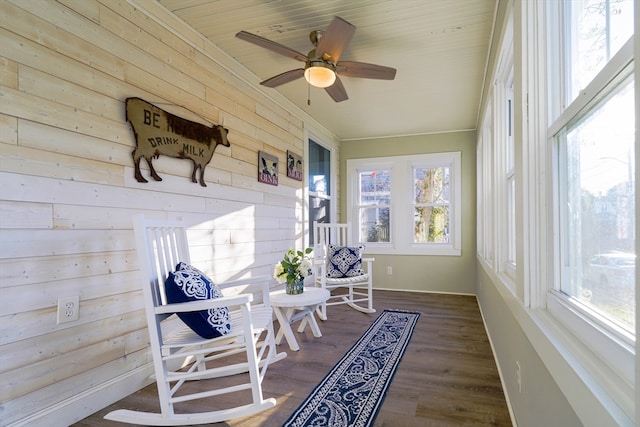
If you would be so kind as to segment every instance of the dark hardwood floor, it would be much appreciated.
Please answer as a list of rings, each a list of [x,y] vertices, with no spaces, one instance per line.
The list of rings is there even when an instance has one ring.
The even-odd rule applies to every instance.
[[[280,349],[288,352],[287,358],[270,366],[263,384],[264,396],[277,398],[277,407],[253,416],[213,425],[218,427],[229,426],[280,426],[363,333],[383,309],[390,308],[418,311],[422,314],[375,423],[375,427],[460,426],[512,426],[511,421],[495,363],[475,296],[383,291],[374,291],[374,305],[378,312],[374,314],[363,314],[344,305],[328,308],[328,320],[319,324],[324,336],[316,339],[309,330],[296,334],[301,349],[298,353],[290,351],[284,339]],[[105,414],[114,409],[125,408],[158,411],[157,392],[154,384],[75,424],[79,427],[121,425],[102,418]],[[212,410],[216,402],[202,401],[199,408],[192,403],[188,411]]]

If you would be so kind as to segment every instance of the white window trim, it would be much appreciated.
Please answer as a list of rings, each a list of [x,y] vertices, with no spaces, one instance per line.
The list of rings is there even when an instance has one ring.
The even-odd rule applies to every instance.
[[[634,360],[634,348],[635,344],[633,336],[628,333],[622,333],[614,324],[604,317],[586,307],[582,308],[579,304],[574,303],[573,298],[552,290],[548,297],[547,306],[550,313],[563,323],[565,327],[583,341],[589,343],[591,356],[595,356],[604,366],[606,370],[616,374],[619,378],[624,378],[628,385],[633,384],[635,375]],[[633,389],[624,387],[626,396],[631,397]]]
[[[547,310],[560,324],[586,345],[583,350],[577,353],[577,359],[588,368],[589,374],[618,404],[626,414],[632,413],[634,406],[633,402],[635,378],[635,337],[578,302],[573,298],[559,291],[561,265],[560,258],[561,235],[559,231],[554,234],[553,244],[554,262],[554,280],[550,282],[547,297]],[[597,99],[603,87],[597,90],[592,86],[605,82],[601,74],[607,74],[613,79],[619,78],[620,63],[629,64],[628,60],[623,61],[617,56],[604,68],[592,83],[574,103],[582,104],[580,108],[576,108],[572,103],[567,110],[575,112],[581,111]],[[559,207],[559,179],[556,175],[555,184],[551,192],[554,196],[554,230],[560,230],[563,221]],[[624,48],[627,52],[620,51],[621,56],[632,51],[628,42]],[[552,127],[562,133],[562,128],[556,120]],[[568,122],[566,114],[560,114],[566,126]],[[585,100],[587,92],[591,95],[589,100]],[[557,164],[555,170],[559,171]]]
[[[337,219],[337,208],[339,197],[338,190],[339,186],[338,177],[338,145],[328,137],[318,131],[310,125],[306,125],[304,135],[303,165],[304,173],[303,181],[304,185],[302,189],[297,192],[301,197],[303,201],[303,208],[301,221],[304,235],[304,245],[308,247],[310,234],[309,223],[310,208],[308,205],[310,196],[315,193],[309,190],[309,154],[308,150],[309,140],[311,140],[329,151],[330,155],[330,196],[326,196],[330,201],[330,218]]]
[[[517,110],[515,106],[515,84],[513,18],[513,8],[510,4],[505,13],[507,17],[501,34],[498,60],[491,90],[487,97],[487,104],[480,134],[479,148],[483,166],[482,172],[483,184],[478,194],[482,194],[483,207],[478,207],[480,213],[484,214],[482,236],[478,242],[484,246],[478,248],[485,262],[489,263],[498,273],[499,280],[511,293],[516,294],[517,272],[516,266],[517,252],[516,236],[517,232],[517,218],[513,219],[513,228],[509,230],[509,184],[515,182],[515,198],[520,190],[516,174],[517,160],[514,153],[512,166],[508,168],[508,138],[509,114],[506,107],[508,98],[511,100],[511,137],[514,142],[517,135],[515,120]],[[514,256],[510,257],[510,245],[513,245],[512,249]],[[515,151],[515,143],[511,148]]]
[[[560,25],[550,20],[546,10],[551,7],[562,7],[563,2],[536,2],[514,1],[514,39],[516,120],[521,120],[517,144],[521,151],[521,159],[516,158],[516,176],[521,180],[517,183],[521,196],[518,202],[518,248],[515,295],[503,282],[505,276],[499,275],[499,258],[495,258],[499,241],[496,230],[496,209],[500,207],[490,181],[495,178],[492,170],[499,158],[491,136],[493,121],[491,117],[494,93],[487,94],[483,124],[479,132],[479,154],[483,157],[478,162],[482,190],[483,205],[478,204],[482,238],[478,239],[478,261],[540,357],[575,412],[585,425],[634,425],[640,417],[634,418],[635,403],[640,395],[633,383],[640,372],[633,342],[626,337],[612,334],[606,323],[596,322],[598,317],[581,312],[562,295],[553,290],[553,284],[558,282],[557,260],[558,256],[557,233],[559,223],[553,203],[557,198],[557,178],[552,171],[558,171],[557,156],[553,145],[546,141],[563,126],[549,125],[552,114],[566,104],[555,81],[546,79],[548,63],[543,55],[550,46],[558,46],[557,41],[549,39],[548,29]],[[588,104],[586,99],[593,89],[590,84],[576,102],[563,114],[574,114]],[[639,41],[640,10],[636,9],[636,32],[634,39]],[[640,105],[639,84],[640,72],[636,70],[636,97]],[[606,66],[621,69],[624,65],[613,62]],[[603,356],[611,356],[611,362],[603,362]],[[596,351],[588,347],[600,342]],[[557,65],[557,58],[551,58],[552,64]],[[640,319],[638,310],[635,318]]]
[[[481,171],[481,178],[479,181],[478,194],[482,194],[482,197],[478,197],[478,208],[480,225],[478,228],[481,235],[478,239],[478,252],[484,261],[494,268],[495,252],[494,216],[495,202],[495,197],[493,189],[493,176],[494,154],[495,150],[493,136],[493,109],[492,111],[493,100],[490,94],[487,99],[487,107],[485,111],[482,128],[480,131],[480,140],[478,144],[479,155],[478,160],[478,170]]]
[[[380,254],[461,256],[462,223],[461,206],[462,202],[461,193],[461,152],[448,152],[378,158],[352,159],[347,159],[347,221],[352,224],[353,234],[357,233],[359,227],[358,220],[358,208],[356,196],[359,192],[358,173],[363,170],[388,169],[392,171],[391,184],[390,242],[366,242],[367,253]],[[450,211],[451,241],[447,243],[413,243],[411,229],[406,227],[406,223],[413,224],[412,200],[413,194],[413,184],[412,167],[423,167],[450,166],[450,190],[451,198]],[[352,238],[357,241],[356,234]]]
[[[511,244],[515,245],[516,236],[509,233],[515,233],[515,222],[513,231],[509,229],[509,183],[513,180],[516,186],[514,196],[515,198],[519,189],[515,172],[516,165],[515,152],[511,169],[507,167],[509,135],[507,131],[509,118],[509,114],[516,111],[515,104],[512,18],[509,18],[502,42],[498,75],[494,88],[494,133],[497,159],[495,171],[496,175],[495,180],[499,185],[500,191],[497,191],[496,198],[498,216],[496,230],[499,235],[498,240],[498,248],[499,269],[505,283],[511,291],[515,293],[516,271],[516,247],[512,248],[515,256],[510,260],[509,249]],[[511,118],[511,137],[513,141],[516,137],[515,114]],[[506,102],[511,94],[511,112],[507,113],[506,108]],[[515,150],[515,143],[511,149]]]
[[[553,142],[555,136],[564,129],[570,121],[580,117],[580,113],[598,100],[610,81],[618,78],[633,56],[633,43],[630,39],[592,81],[557,117],[545,131],[549,141],[545,149],[549,160],[549,170],[554,171],[548,182],[547,200],[552,203],[551,215],[554,232],[547,235],[548,266],[552,268],[547,282],[539,284],[540,289],[531,289],[532,293],[546,293],[539,302],[541,307],[546,309],[546,315],[540,313],[538,318],[548,331],[553,331],[551,338],[560,339],[558,349],[566,360],[571,361],[571,366],[611,417],[619,421],[622,426],[629,421],[634,410],[635,382],[635,338],[609,321],[568,296],[556,290],[560,282],[560,227],[561,223],[559,203],[559,169],[557,148]],[[584,402],[572,402],[577,413],[593,410]],[[545,111],[550,116],[554,108],[562,108],[556,105]],[[558,89],[557,82],[549,82],[554,88]],[[553,57],[560,58],[561,53],[557,52]],[[546,94],[540,99],[550,99]]]

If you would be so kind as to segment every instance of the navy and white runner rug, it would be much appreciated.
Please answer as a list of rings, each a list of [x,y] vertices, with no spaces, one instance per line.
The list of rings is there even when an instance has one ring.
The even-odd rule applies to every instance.
[[[285,423],[285,427],[321,426],[342,427],[363,427],[372,425],[411,337],[420,313],[395,310],[384,310],[363,335],[290,417]]]

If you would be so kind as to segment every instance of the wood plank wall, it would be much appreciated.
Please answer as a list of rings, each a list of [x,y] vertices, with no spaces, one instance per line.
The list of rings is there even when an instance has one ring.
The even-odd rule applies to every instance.
[[[132,228],[132,215],[141,212],[156,218],[182,218],[192,226],[192,261],[217,280],[272,273],[272,267],[288,247],[301,244],[302,183],[285,177],[285,151],[304,152],[305,118],[287,110],[229,70],[218,50],[149,0],[141,3],[112,0],[0,0],[0,425],[66,425],[144,385],[149,355]],[[219,146],[205,172],[206,188],[190,182],[191,163],[186,160],[161,158],[153,162],[163,182],[138,183],[133,177],[133,134],[125,119],[124,98],[137,95],[181,116],[207,124],[220,123],[229,129],[230,148]],[[266,151],[280,158],[279,187],[257,183],[257,150]],[[58,297],[80,296],[79,321],[56,324]]]

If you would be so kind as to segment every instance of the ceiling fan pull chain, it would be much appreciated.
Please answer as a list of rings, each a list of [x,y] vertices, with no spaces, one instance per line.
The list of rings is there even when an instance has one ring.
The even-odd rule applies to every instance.
[[[308,88],[308,98],[307,103],[309,107],[311,103],[310,100],[310,89],[311,85],[309,83],[307,84]]]

